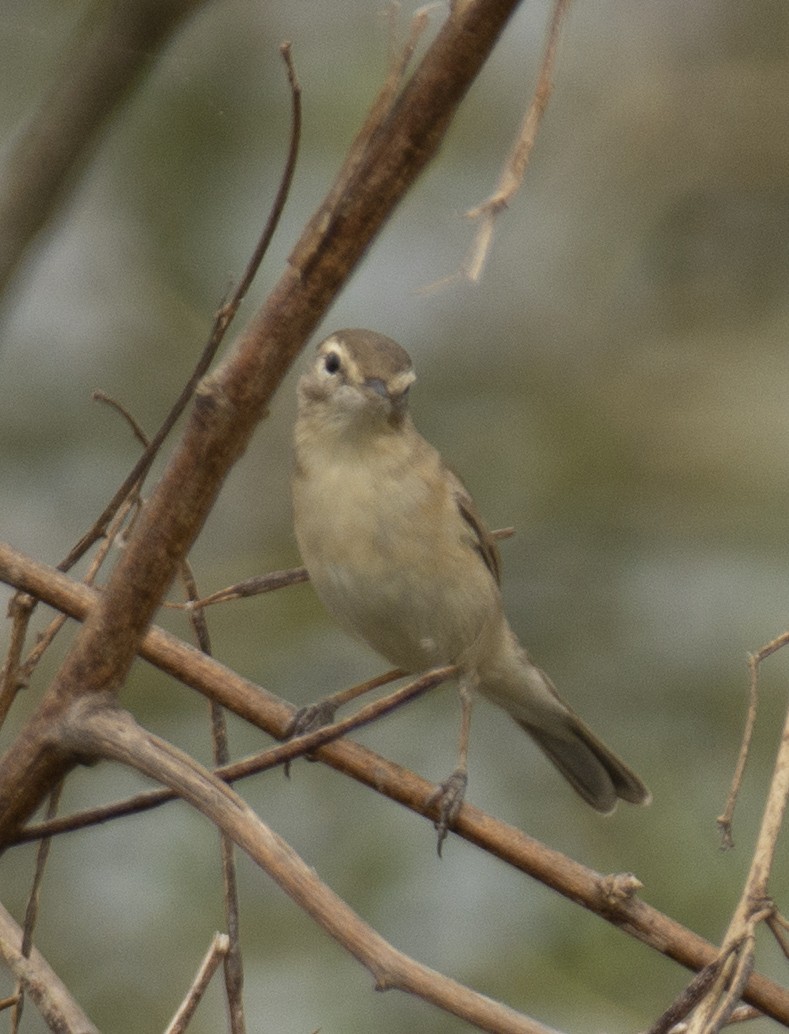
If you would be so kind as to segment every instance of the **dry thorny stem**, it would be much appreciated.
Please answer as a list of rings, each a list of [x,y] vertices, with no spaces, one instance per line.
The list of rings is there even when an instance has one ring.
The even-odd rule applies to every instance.
[[[750,1018],[751,1012],[739,1004],[747,981],[754,968],[757,927],[763,922],[770,929],[785,956],[789,959],[789,945],[785,933],[789,925],[777,909],[769,893],[769,881],[789,794],[789,714],[788,710],[753,856],[744,887],[715,963],[699,974],[649,1033],[661,1034],[686,1015],[691,1017],[681,1028],[689,1034],[714,1034],[725,1026],[744,1018]],[[747,716],[741,746],[725,808],[718,820],[725,848],[733,847],[732,820],[751,745],[757,715],[759,670],[763,661],[789,643],[789,631],[771,641],[749,657],[749,688]]]

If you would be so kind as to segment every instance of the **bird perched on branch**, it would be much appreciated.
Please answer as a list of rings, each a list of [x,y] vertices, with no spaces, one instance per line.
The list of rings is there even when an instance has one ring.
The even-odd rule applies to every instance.
[[[467,749],[472,697],[476,690],[506,710],[536,742],[576,791],[597,811],[611,813],[618,800],[647,804],[651,795],[639,777],[603,743],[559,696],[547,675],[532,662],[507,623],[499,587],[500,563],[497,546],[464,485],[415,427],[407,411],[408,394],[415,377],[409,354],[393,340],[371,330],[338,330],[320,344],[311,367],[299,380],[293,481],[294,527],[302,557],[318,597],[341,624],[398,667],[415,674],[442,665],[457,665],[463,712],[458,767],[435,796],[440,845],[459,810],[467,781]]]

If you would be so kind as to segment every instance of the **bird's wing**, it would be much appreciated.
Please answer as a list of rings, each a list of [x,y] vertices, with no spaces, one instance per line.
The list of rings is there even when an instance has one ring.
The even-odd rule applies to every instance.
[[[456,478],[455,500],[460,515],[471,531],[473,548],[478,552],[497,584],[501,582],[501,561],[499,551],[495,541],[478,511],[473,499],[461,481]]]

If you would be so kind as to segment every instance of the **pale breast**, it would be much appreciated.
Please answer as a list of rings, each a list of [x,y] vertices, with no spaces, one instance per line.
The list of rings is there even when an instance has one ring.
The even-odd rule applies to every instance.
[[[471,543],[466,522],[460,516],[454,496],[444,479],[439,456],[426,442],[418,457],[398,455],[396,450],[379,450],[372,464],[369,455],[363,463],[334,460],[295,477],[293,487],[297,540],[316,592],[336,619],[394,664],[414,672],[444,663],[461,663],[475,653],[491,625],[499,620],[501,602],[494,579]]]

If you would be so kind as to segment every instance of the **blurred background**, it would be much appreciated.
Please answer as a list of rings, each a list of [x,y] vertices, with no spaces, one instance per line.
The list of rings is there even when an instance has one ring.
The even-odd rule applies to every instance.
[[[587,809],[505,715],[481,701],[473,719],[469,800],[598,871],[635,871],[647,901],[716,942],[722,937],[748,867],[786,706],[787,657],[779,654],[765,665],[755,745],[734,827],[736,850],[722,854],[715,822],[724,805],[745,715],[748,654],[787,628],[789,229],[789,8],[780,0],[575,3],[564,29],[552,97],[521,194],[501,217],[483,281],[426,289],[459,268],[474,237],[464,213],[490,194],[532,93],[550,10],[535,0],[522,6],[464,104],[439,156],[403,204],[320,329],[366,325],[397,338],[412,354],[420,377],[412,394],[415,422],[466,480],[492,527],[514,524],[518,534],[502,545],[507,605],[513,627],[570,702],[645,777],[655,802],[604,819]],[[289,38],[304,93],[302,154],[284,221],[238,324],[264,299],[307,218],[319,204],[385,73],[390,25],[384,1],[227,0],[205,3],[154,60],[143,83],[112,120],[63,207],[30,251],[0,301],[0,536],[31,556],[56,564],[93,520],[138,455],[121,419],[90,398],[97,387],[123,402],[150,433],[167,412],[207,337],[213,312],[246,263],[277,187],[287,145],[290,100],[277,45]],[[438,860],[431,825],[318,765],[298,762],[288,782],[276,771],[241,788],[261,816],[395,946],[552,1026],[576,1033],[645,1029],[689,979],[679,967],[454,837]],[[116,1034],[163,1029],[222,918],[217,839],[201,818],[172,806],[57,841],[45,884],[37,943],[98,1026]],[[374,995],[370,978],[243,858],[239,861],[249,1030],[459,1032],[465,1025],[397,992]],[[340,632],[303,586],[209,611],[215,653],[222,661],[298,705],[387,667]],[[287,493],[296,370],[229,481],[191,557],[202,592],[297,562]],[[6,158],[93,15],[90,3],[6,0],[0,23],[0,157]],[[437,781],[453,768],[459,710],[453,687],[445,687],[358,736],[373,748]],[[205,761],[211,757],[205,702],[140,662],[122,698],[140,720]],[[132,774],[106,766],[76,773],[66,788],[64,810],[111,799],[141,785]],[[34,853],[24,847],[0,860],[2,900],[21,920]],[[7,747],[67,646],[66,636],[50,655],[0,737]],[[196,1034],[223,1029],[224,1002],[213,988],[192,1027]],[[765,934],[757,958],[762,972],[785,982],[785,964]],[[231,720],[235,755],[262,749],[266,737]],[[786,910],[786,853],[773,871],[772,893]],[[186,624],[170,612],[161,621],[187,637]],[[44,1029],[29,1004],[23,1030]]]

